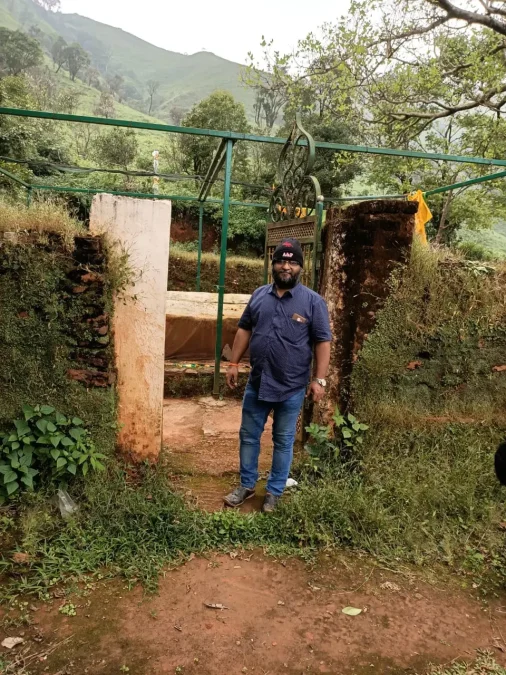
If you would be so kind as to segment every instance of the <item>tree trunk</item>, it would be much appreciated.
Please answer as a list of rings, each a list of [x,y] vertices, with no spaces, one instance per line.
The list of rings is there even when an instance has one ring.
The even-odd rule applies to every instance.
[[[440,244],[444,231],[446,228],[446,223],[453,198],[453,191],[448,192],[444,204],[437,233],[435,239],[435,243]]]

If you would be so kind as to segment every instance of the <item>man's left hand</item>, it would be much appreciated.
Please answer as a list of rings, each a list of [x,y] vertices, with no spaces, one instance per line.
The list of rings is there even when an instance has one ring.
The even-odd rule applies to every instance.
[[[313,381],[310,385],[308,393],[309,396],[312,396],[313,401],[316,403],[320,402],[323,398],[325,393],[325,388],[315,381]]]

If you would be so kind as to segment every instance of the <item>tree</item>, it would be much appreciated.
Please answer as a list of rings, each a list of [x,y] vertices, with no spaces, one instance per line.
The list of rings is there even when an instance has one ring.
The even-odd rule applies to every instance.
[[[51,53],[56,70],[58,73],[66,61],[67,56],[66,51],[68,47],[67,43],[63,37],[59,36],[53,43],[51,50]]]
[[[110,93],[106,92],[101,92],[100,98],[96,106],[93,111],[96,116],[100,117],[111,118],[115,116],[115,111],[114,98]]]
[[[250,126],[247,120],[244,105],[236,101],[230,93],[223,91],[217,91],[194,106],[182,120],[182,126],[214,129],[219,130],[228,130],[245,133],[249,132]],[[217,147],[216,138],[185,135],[179,138],[180,147],[186,159],[186,165],[182,170],[188,170],[198,175],[203,175],[209,167]],[[240,144],[234,150],[234,167],[238,176],[245,172],[247,168],[247,150],[244,144]]]
[[[361,73],[369,95],[373,96],[373,104],[381,102],[381,110],[369,122],[375,124],[391,123],[409,130],[412,137],[427,128],[436,120],[466,114],[470,111],[491,112],[499,116],[506,107],[506,6],[502,0],[388,0],[374,6],[381,13],[379,20],[364,38],[364,44],[370,59]],[[371,2],[360,0],[354,6],[354,12],[371,10]]]
[[[69,72],[72,81],[75,81],[77,75],[81,69],[89,66],[90,62],[89,54],[79,44],[75,42],[66,47],[65,52],[65,63],[66,67]]]
[[[255,115],[255,121],[258,126],[265,129],[268,135],[271,131],[286,100],[284,94],[280,91],[261,86],[256,86],[256,95],[254,107]]]
[[[41,63],[43,56],[39,43],[33,38],[19,30],[13,31],[0,27],[0,73],[16,76],[25,71]]]
[[[181,124],[182,120],[187,112],[187,109],[181,107],[173,104],[169,110],[170,121],[175,125],[179,126]]]
[[[100,163],[106,166],[118,166],[126,170],[133,162],[137,156],[138,148],[138,142],[134,131],[117,128],[113,128],[96,139],[94,143],[96,157]]]
[[[84,78],[87,84],[92,87],[99,89],[100,87],[100,74],[97,69],[92,67],[88,67],[84,74]]]
[[[147,87],[149,99],[149,105],[148,114],[151,114],[152,111],[154,98],[160,87],[160,82],[156,80],[149,80],[147,83]]]
[[[121,90],[124,83],[124,79],[120,74],[116,74],[113,76],[108,78],[107,80],[112,96],[117,95],[121,103]]]

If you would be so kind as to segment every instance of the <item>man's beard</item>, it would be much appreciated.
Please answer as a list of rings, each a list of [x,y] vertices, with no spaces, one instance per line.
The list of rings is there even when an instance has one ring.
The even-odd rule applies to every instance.
[[[301,273],[301,269],[297,274],[291,274],[290,278],[284,279],[282,278],[280,272],[276,272],[273,268],[272,273],[275,284],[278,288],[283,290],[292,289],[298,282]]]

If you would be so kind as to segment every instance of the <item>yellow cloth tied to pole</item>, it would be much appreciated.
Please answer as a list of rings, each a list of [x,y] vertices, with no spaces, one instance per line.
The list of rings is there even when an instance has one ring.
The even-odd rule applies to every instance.
[[[408,195],[407,198],[410,201],[417,201],[419,205],[418,210],[415,216],[415,236],[418,236],[421,242],[426,245],[428,243],[426,233],[425,224],[431,220],[433,216],[424,198],[422,191],[420,190]]]

